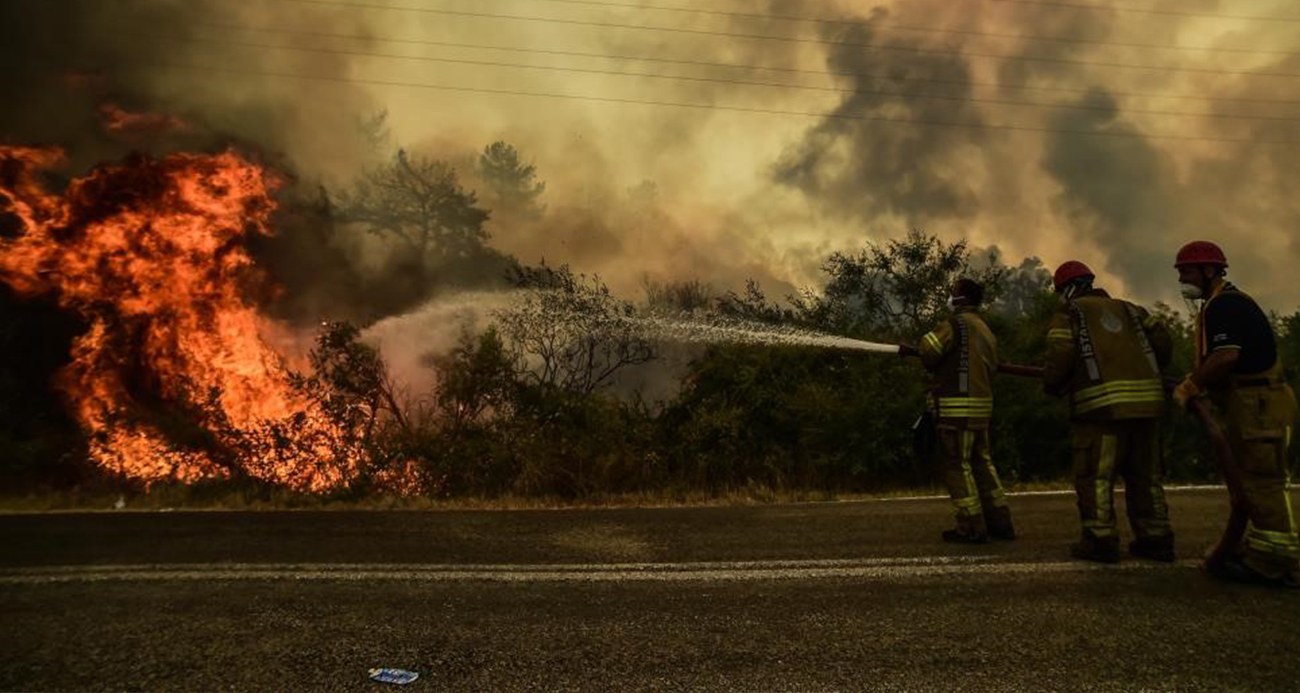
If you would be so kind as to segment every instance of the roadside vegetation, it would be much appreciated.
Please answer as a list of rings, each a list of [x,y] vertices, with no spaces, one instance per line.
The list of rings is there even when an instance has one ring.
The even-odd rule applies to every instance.
[[[947,289],[958,275],[976,276],[988,285],[987,320],[999,339],[1003,361],[1035,365],[1044,351],[1046,326],[1057,305],[1047,268],[1035,258],[1008,267],[997,254],[914,231],[824,258],[822,282],[790,296],[768,297],[752,282],[744,292],[718,292],[702,280],[646,284],[644,296],[618,297],[600,279],[560,266],[526,266],[491,249],[485,224],[491,215],[451,164],[398,151],[341,191],[323,191],[286,220],[284,244],[306,243],[324,222],[392,244],[398,263],[379,306],[321,326],[306,373],[296,374],[293,384],[350,434],[339,453],[362,461],[344,488],[324,495],[299,494],[237,477],[190,486],[141,487],[96,471],[86,460],[86,440],[64,411],[53,375],[68,360],[71,341],[83,326],[48,303],[20,300],[0,284],[0,492],[14,508],[101,507],[128,496],[134,507],[475,507],[820,500],[933,488],[938,475],[933,459],[915,449],[911,427],[923,407],[926,378],[918,363],[893,357],[804,347],[718,344],[688,348],[656,342],[628,326],[628,315],[718,316],[869,340],[912,344],[946,314]],[[436,386],[427,393],[396,389],[378,352],[360,340],[361,326],[446,290],[511,286],[520,298],[483,333],[465,335],[454,350],[425,359]],[[1058,487],[1070,477],[1065,408],[1035,381],[998,376],[994,428],[994,461],[1012,487]],[[545,186],[511,146],[498,142],[483,149],[475,176],[508,218],[541,219]],[[1167,478],[1175,482],[1211,482],[1216,476],[1202,434],[1190,418],[1171,411],[1165,426]],[[649,399],[627,384],[629,374],[659,363],[667,349],[684,358],[668,397]],[[1174,334],[1175,354],[1169,375],[1186,373],[1192,359],[1192,327],[1185,312],[1163,304],[1150,307]],[[1300,312],[1274,317],[1290,381],[1300,386],[1300,317]]]

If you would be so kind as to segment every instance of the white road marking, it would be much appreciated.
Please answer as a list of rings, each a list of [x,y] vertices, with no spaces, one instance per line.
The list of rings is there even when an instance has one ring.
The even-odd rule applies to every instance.
[[[993,556],[935,557],[680,563],[573,564],[538,565],[328,564],[218,564],[59,566],[0,570],[0,585],[45,585],[62,583],[279,580],[312,581],[510,582],[517,583],[555,582],[692,581],[708,582],[801,579],[858,578],[876,581],[895,581],[923,577],[964,574],[985,575],[1016,575],[1050,573],[1123,572],[1194,569],[1201,562],[1189,559],[1170,564],[1133,561],[1111,566],[1074,561],[1032,562],[997,561]]]

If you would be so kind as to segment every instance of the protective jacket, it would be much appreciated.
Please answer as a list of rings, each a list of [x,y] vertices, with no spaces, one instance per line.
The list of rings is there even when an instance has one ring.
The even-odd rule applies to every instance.
[[[1164,412],[1165,395],[1160,371],[1169,359],[1172,343],[1163,325],[1142,308],[1126,301],[1111,298],[1105,291],[1095,289],[1068,302],[1052,319],[1047,336],[1048,350],[1045,378],[1047,388],[1052,394],[1068,394],[1072,421],[1102,421],[1157,418]]]
[[[974,309],[959,307],[953,315],[924,336],[918,348],[923,365],[932,373],[930,408],[943,425],[973,428],[987,428],[993,407],[993,391],[992,382],[997,363],[997,342],[995,337]]]

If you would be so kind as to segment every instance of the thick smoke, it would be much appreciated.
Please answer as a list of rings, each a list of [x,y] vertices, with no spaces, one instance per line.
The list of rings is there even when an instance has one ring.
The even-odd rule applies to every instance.
[[[1252,103],[1243,99],[1300,99],[1300,79],[1119,68],[1120,63],[1290,74],[1300,73],[1300,37],[1295,23],[1227,21],[997,2],[765,2],[739,9],[768,19],[651,10],[649,1],[624,8],[532,3],[517,14],[803,39],[789,42],[279,2],[242,3],[169,0],[16,0],[0,4],[7,37],[0,50],[21,106],[0,111],[0,138],[68,147],[74,172],[133,150],[216,149],[232,142],[254,146],[289,175],[293,206],[280,239],[258,253],[286,289],[280,300],[291,317],[378,318],[427,290],[372,239],[336,224],[317,184],[338,191],[362,168],[384,159],[357,133],[356,120],[387,108],[395,146],[449,161],[475,189],[474,156],[486,144],[502,139],[516,146],[548,185],[541,218],[524,218],[493,208],[490,246],[523,262],[572,263],[580,271],[599,273],[621,293],[634,293],[645,276],[662,281],[700,277],[725,291],[755,276],[773,296],[820,280],[817,267],[829,253],[900,235],[910,227],[1003,249],[1010,259],[1037,254],[1050,265],[1072,256],[1093,263],[1109,286],[1143,300],[1175,298],[1168,258],[1183,241],[1200,236],[1222,242],[1233,261],[1234,278],[1280,311],[1300,302],[1300,290],[1284,279],[1300,253],[1297,148],[1210,140],[1300,140],[1296,121],[1240,120],[1150,113],[1203,112],[1300,118],[1300,105]],[[838,88],[848,93],[392,59],[364,53],[523,63]],[[419,40],[760,66],[763,70],[429,46]],[[465,93],[398,85],[426,84],[718,106],[701,109]],[[1224,14],[1295,14],[1285,1],[1252,5],[1249,11],[1213,0],[1162,1],[1143,7]],[[1256,48],[1290,55],[1144,49],[1098,42]],[[105,106],[177,118],[185,127],[147,118],[107,130]],[[731,112],[732,106],[847,116],[816,118]],[[496,271],[496,258],[458,268],[462,274]],[[1142,96],[1162,93],[1204,95],[1212,102]],[[992,101],[1032,101],[1085,108],[1045,108]],[[778,16],[816,16],[838,22],[791,22]],[[290,79],[262,73],[310,75],[327,80]],[[919,49],[877,51],[860,43]],[[276,51],[239,43],[312,49]],[[894,120],[963,123],[971,128]]]
[[[287,165],[315,170],[338,170],[356,163],[362,143],[341,135],[353,129],[355,114],[375,108],[370,96],[351,85],[325,82],[309,83],[323,98],[335,100],[335,109],[321,109],[319,100],[304,101],[295,97],[299,86],[265,73],[288,72],[326,78],[346,76],[349,61],[323,54],[267,51],[233,43],[257,41],[258,35],[223,27],[298,27],[305,31],[331,31],[346,23],[357,34],[357,21],[301,13],[292,3],[210,3],[175,0],[61,0],[53,2],[18,0],[0,4],[0,20],[9,32],[0,52],[6,68],[6,85],[11,95],[21,95],[21,107],[0,111],[0,137],[16,142],[55,144],[67,148],[74,168],[83,168],[129,151],[154,151],[244,143]],[[109,108],[145,116],[120,128],[110,127]],[[160,127],[161,119],[178,119],[177,127]],[[306,39],[290,39],[282,43],[304,46]]]
[[[918,98],[851,93],[834,111],[835,116],[883,116],[1025,128],[1004,133],[827,118],[811,127],[776,162],[773,181],[797,189],[829,214],[856,220],[875,234],[883,222],[918,226],[951,238],[969,236],[978,244],[997,243],[1014,254],[1042,256],[1051,264],[1076,256],[1102,271],[1106,283],[1141,300],[1174,299],[1171,257],[1182,243],[1199,237],[1218,241],[1230,255],[1235,279],[1277,310],[1290,311],[1300,299],[1300,290],[1284,278],[1296,260],[1300,209],[1292,192],[1300,181],[1298,146],[1213,141],[1292,142],[1300,141],[1300,105],[1255,103],[1250,99],[1300,99],[1300,78],[1214,74],[1227,71],[1300,75],[1300,34],[1273,23],[1239,22],[1060,7],[1018,7],[997,3],[962,3],[960,14],[951,14],[953,3],[908,1],[862,16],[859,26],[824,28],[823,35],[848,43],[880,43],[953,51],[955,55],[892,53],[845,45],[829,47],[825,62],[832,71],[853,73],[841,83],[856,90],[957,94],[977,101],[949,102]],[[901,25],[957,28],[1056,40],[911,34],[892,28]],[[1101,43],[1248,47],[1288,55],[1146,49]],[[1157,3],[1150,9],[1247,15],[1214,1]],[[1249,14],[1295,15],[1284,2],[1251,7]],[[1037,101],[1080,108],[1044,108],[990,103],[999,100]],[[1176,113],[1272,116],[1278,121],[1218,118]],[[1118,64],[1174,65],[1186,71],[1136,70]],[[912,81],[890,81],[905,77],[953,82],[943,89]],[[1142,94],[1200,95],[1208,101],[1161,98]]]
[[[431,300],[415,311],[381,320],[367,329],[363,336],[365,341],[383,352],[389,373],[400,386],[404,398],[419,398],[434,390],[436,372],[428,356],[450,352],[465,339],[483,333],[491,326],[495,312],[508,308],[513,297],[510,292],[465,292]]]
[[[1078,101],[1097,110],[1066,112],[1048,121],[1056,128],[1063,130],[1125,134],[1133,138],[1093,139],[1071,134],[1048,135],[1041,168],[1063,185],[1055,200],[1074,234],[1106,251],[1107,269],[1125,279],[1130,290],[1144,296],[1160,295],[1170,276],[1166,270],[1170,264],[1170,239],[1159,231],[1187,227],[1180,218],[1184,205],[1180,203],[1174,163],[1166,153],[1141,137],[1137,128],[1121,120],[1121,109],[1113,97],[1100,89]]]
[[[975,150],[990,147],[990,133],[977,127],[985,122],[977,108],[965,99],[972,96],[970,67],[961,55],[875,51],[862,46],[891,40],[873,26],[890,15],[879,9],[859,24],[825,26],[821,36],[836,43],[828,47],[826,62],[831,71],[844,75],[844,85],[854,91],[824,120],[812,129],[776,163],[775,178],[779,183],[794,186],[833,212],[868,222],[893,214],[925,227],[934,219],[969,218],[978,213],[980,201],[961,163]],[[956,121],[973,124],[973,128],[938,128],[908,121],[930,122]],[[893,95],[914,92],[919,88],[946,97],[942,99],[921,99]],[[940,88],[917,86],[916,80],[932,80],[944,84]]]

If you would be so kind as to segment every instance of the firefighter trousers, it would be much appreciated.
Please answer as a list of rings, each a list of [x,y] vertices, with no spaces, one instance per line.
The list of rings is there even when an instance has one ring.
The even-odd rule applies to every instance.
[[[1242,485],[1250,521],[1238,552],[1249,567],[1270,578],[1300,575],[1300,545],[1289,492],[1288,452],[1294,427],[1295,397],[1288,385],[1234,389],[1227,397],[1225,427],[1236,463],[1241,473]]]
[[[991,531],[995,534],[1006,534],[1012,532],[1012,522],[1004,488],[992,463],[988,427],[970,428],[941,423],[938,428],[944,482],[949,492],[958,530],[964,533],[979,536],[987,535]]]
[[[1127,512],[1134,535],[1140,539],[1171,542],[1173,538],[1162,481],[1163,470],[1159,420],[1151,418],[1096,422],[1076,421],[1072,423],[1072,462],[1077,502],[1084,538],[1109,539],[1118,538],[1113,498],[1114,483],[1117,476],[1124,481]]]

